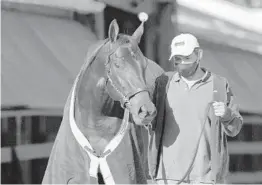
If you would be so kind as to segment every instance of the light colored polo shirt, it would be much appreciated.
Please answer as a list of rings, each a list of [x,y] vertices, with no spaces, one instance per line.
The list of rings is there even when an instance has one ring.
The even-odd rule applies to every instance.
[[[197,146],[197,142],[205,119],[205,113],[209,103],[212,102],[213,92],[213,76],[206,72],[204,76],[189,88],[186,82],[176,73],[171,79],[167,93],[166,104],[166,120],[163,141],[163,151],[160,160],[160,164],[157,179],[166,179],[181,180],[188,169],[193,158]],[[209,138],[210,122],[209,119],[201,139],[198,151],[193,168],[189,176],[189,180],[204,182],[211,182],[210,163],[210,153]]]

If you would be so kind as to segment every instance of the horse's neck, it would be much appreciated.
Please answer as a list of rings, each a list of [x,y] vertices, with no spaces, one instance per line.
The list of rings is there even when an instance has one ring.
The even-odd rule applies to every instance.
[[[118,130],[122,120],[115,117],[103,116],[102,115],[98,116],[97,114],[92,114],[92,112],[85,112],[78,109],[76,111],[76,121],[84,135],[88,136],[86,137],[91,137],[96,136],[106,138],[111,138],[111,136],[114,136]]]
[[[105,147],[118,131],[121,124],[121,120],[115,117],[109,117],[108,115],[104,115],[102,109],[104,107],[108,100],[106,93],[102,89],[96,88],[96,84],[99,78],[95,79],[91,74],[92,77],[84,79],[91,79],[84,83],[89,85],[88,89],[87,87],[81,86],[77,87],[78,95],[75,108],[75,115],[76,123],[82,132],[89,141],[92,146],[96,151],[101,153]],[[112,108],[112,106],[108,106],[108,110]],[[81,85],[81,78],[80,83]]]
[[[76,121],[79,126],[81,131],[89,141],[94,150],[101,153],[109,142],[110,142],[119,129],[121,124],[121,120],[117,118],[113,117],[95,117],[94,115],[79,113],[77,110],[76,117],[77,121]]]

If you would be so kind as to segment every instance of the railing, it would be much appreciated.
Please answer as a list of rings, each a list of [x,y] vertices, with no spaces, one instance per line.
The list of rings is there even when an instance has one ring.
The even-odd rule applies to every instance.
[[[20,161],[24,161],[36,159],[48,158],[50,154],[53,144],[53,142],[46,142],[48,143],[34,144],[26,144],[18,145],[15,147],[17,155]],[[245,154],[250,155],[262,155],[262,141],[252,141],[248,142],[238,141],[229,141],[229,155],[241,155]],[[230,173],[228,177],[228,182],[233,183],[262,183],[262,171],[257,171],[255,172],[238,172]],[[2,112],[2,118],[16,115],[16,120],[19,122],[23,116],[33,116],[45,115],[62,116],[62,110],[51,111],[45,110],[47,111],[38,111],[21,111],[17,112],[11,111],[6,111]],[[11,154],[11,147],[1,147],[1,163],[9,163],[12,161]],[[258,125],[262,125],[262,117],[255,118],[249,117],[245,117],[245,124]],[[20,135],[19,130],[17,135]],[[17,129],[22,128],[18,126]],[[16,123],[19,125],[20,123]]]

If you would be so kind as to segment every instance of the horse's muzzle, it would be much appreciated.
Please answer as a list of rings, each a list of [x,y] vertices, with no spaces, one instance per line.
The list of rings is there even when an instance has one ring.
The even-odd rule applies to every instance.
[[[151,122],[153,120],[157,113],[156,109],[153,103],[149,103],[152,105],[146,106],[144,105],[140,107],[138,114],[138,116],[142,121],[143,124],[147,124]]]
[[[152,101],[151,100],[148,92],[146,91],[140,91],[142,92],[138,93],[130,99],[130,105],[129,110],[130,108],[130,113],[132,114],[133,120],[136,124],[141,125],[149,124],[154,118],[156,115],[156,108]]]

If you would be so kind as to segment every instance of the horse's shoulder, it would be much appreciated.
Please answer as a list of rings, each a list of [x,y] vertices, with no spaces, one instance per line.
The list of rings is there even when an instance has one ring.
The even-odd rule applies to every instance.
[[[176,72],[168,71],[170,72],[165,72],[156,79],[156,83],[161,83],[165,82],[165,83],[169,81],[175,73]]]
[[[149,59],[145,57],[146,58],[148,63],[148,67],[147,67],[151,72],[155,73],[156,76],[159,76],[164,73],[164,70],[160,67],[162,66],[159,66],[156,62]]]
[[[163,75],[167,76],[169,78],[173,77],[174,73],[175,74],[177,73],[173,71],[167,71],[169,72],[165,72]]]

